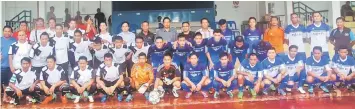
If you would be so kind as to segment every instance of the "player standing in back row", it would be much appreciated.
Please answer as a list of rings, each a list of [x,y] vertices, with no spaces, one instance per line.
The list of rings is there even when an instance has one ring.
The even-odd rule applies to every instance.
[[[306,30],[305,26],[300,24],[299,23],[299,18],[297,14],[294,13],[290,15],[291,17],[292,24],[288,25],[285,30],[285,36],[286,42],[289,46],[290,47],[292,45],[296,45],[298,48],[298,52],[297,54],[303,58],[306,58],[306,56],[304,42],[305,38],[307,37]]]

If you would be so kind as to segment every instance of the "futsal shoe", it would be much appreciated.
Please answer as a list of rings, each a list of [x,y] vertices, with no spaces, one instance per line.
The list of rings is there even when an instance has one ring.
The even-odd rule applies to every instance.
[[[300,93],[305,94],[306,93],[302,87],[299,87],[298,90]]]
[[[129,94],[125,100],[127,102],[129,102],[133,100],[133,98],[132,94]]]

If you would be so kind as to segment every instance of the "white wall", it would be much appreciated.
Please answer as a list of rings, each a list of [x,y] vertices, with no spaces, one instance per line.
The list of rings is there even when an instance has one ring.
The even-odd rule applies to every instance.
[[[19,1],[2,1],[3,3],[4,9],[4,13],[1,15],[5,17],[4,18],[2,22],[5,22],[5,20],[9,20],[13,18],[16,15],[24,10],[32,10],[32,16],[36,17],[37,15],[37,1],[25,1],[27,2]]]
[[[217,15],[215,18],[216,22],[217,21],[222,18],[228,20],[226,21],[232,20],[236,22],[237,26],[237,27],[239,30],[242,23],[242,21],[244,21],[248,20],[249,17],[256,17],[257,15],[257,11],[258,9],[256,8],[257,4],[257,1],[240,1],[239,3],[239,7],[234,9],[232,1],[215,1],[215,3],[217,6]],[[256,18],[259,19],[261,18]]]

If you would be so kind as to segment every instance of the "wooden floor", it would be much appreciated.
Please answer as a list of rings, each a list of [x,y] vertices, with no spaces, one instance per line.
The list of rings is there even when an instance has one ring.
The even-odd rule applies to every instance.
[[[222,92],[220,98],[216,99],[213,98],[211,94],[209,98],[203,98],[201,94],[195,92],[189,100],[184,98],[185,93],[181,91],[180,94],[180,98],[175,98],[171,95],[165,96],[159,104],[153,105],[145,100],[144,96],[139,94],[135,94],[134,100],[128,103],[124,102],[118,102],[116,98],[111,98],[105,103],[100,103],[100,95],[96,96],[94,103],[89,103],[86,101],[81,100],[80,103],[75,104],[71,102],[63,105],[59,99],[49,104],[44,105],[40,104],[36,104],[26,103],[26,101],[21,101],[22,105],[16,106],[11,105],[6,103],[1,106],[1,109],[23,108],[81,108],[86,109],[99,108],[123,108],[158,109],[214,109],[218,108],[225,109],[246,108],[251,109],[300,109],[298,108],[307,109],[355,109],[355,92],[349,92],[344,89],[338,93],[334,92],[327,94],[321,92],[323,91],[315,90],[316,93],[311,95],[307,94],[300,94],[294,90],[292,93],[288,93],[287,96],[280,96],[276,93],[272,93],[268,96],[259,96],[256,98],[251,98],[249,93],[245,92],[244,97],[242,100],[236,98],[236,93],[234,98],[230,98]]]

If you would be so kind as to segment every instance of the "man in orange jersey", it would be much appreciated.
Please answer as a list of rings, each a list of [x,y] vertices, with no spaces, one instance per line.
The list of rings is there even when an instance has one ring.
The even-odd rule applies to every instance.
[[[147,62],[147,57],[145,53],[140,53],[138,56],[138,63],[137,63],[132,66],[131,75],[132,81],[131,83],[132,87],[137,89],[139,93],[145,94],[144,95],[148,100],[149,94],[148,92],[152,90],[154,85],[154,80],[153,67],[149,64]]]
[[[272,15],[269,25],[270,25],[268,29],[265,30],[264,34],[264,38],[263,40],[268,42],[276,49],[276,53],[279,54],[283,54],[284,52],[283,43],[284,45],[284,30],[280,27],[279,26],[279,21],[277,17],[273,16]]]

